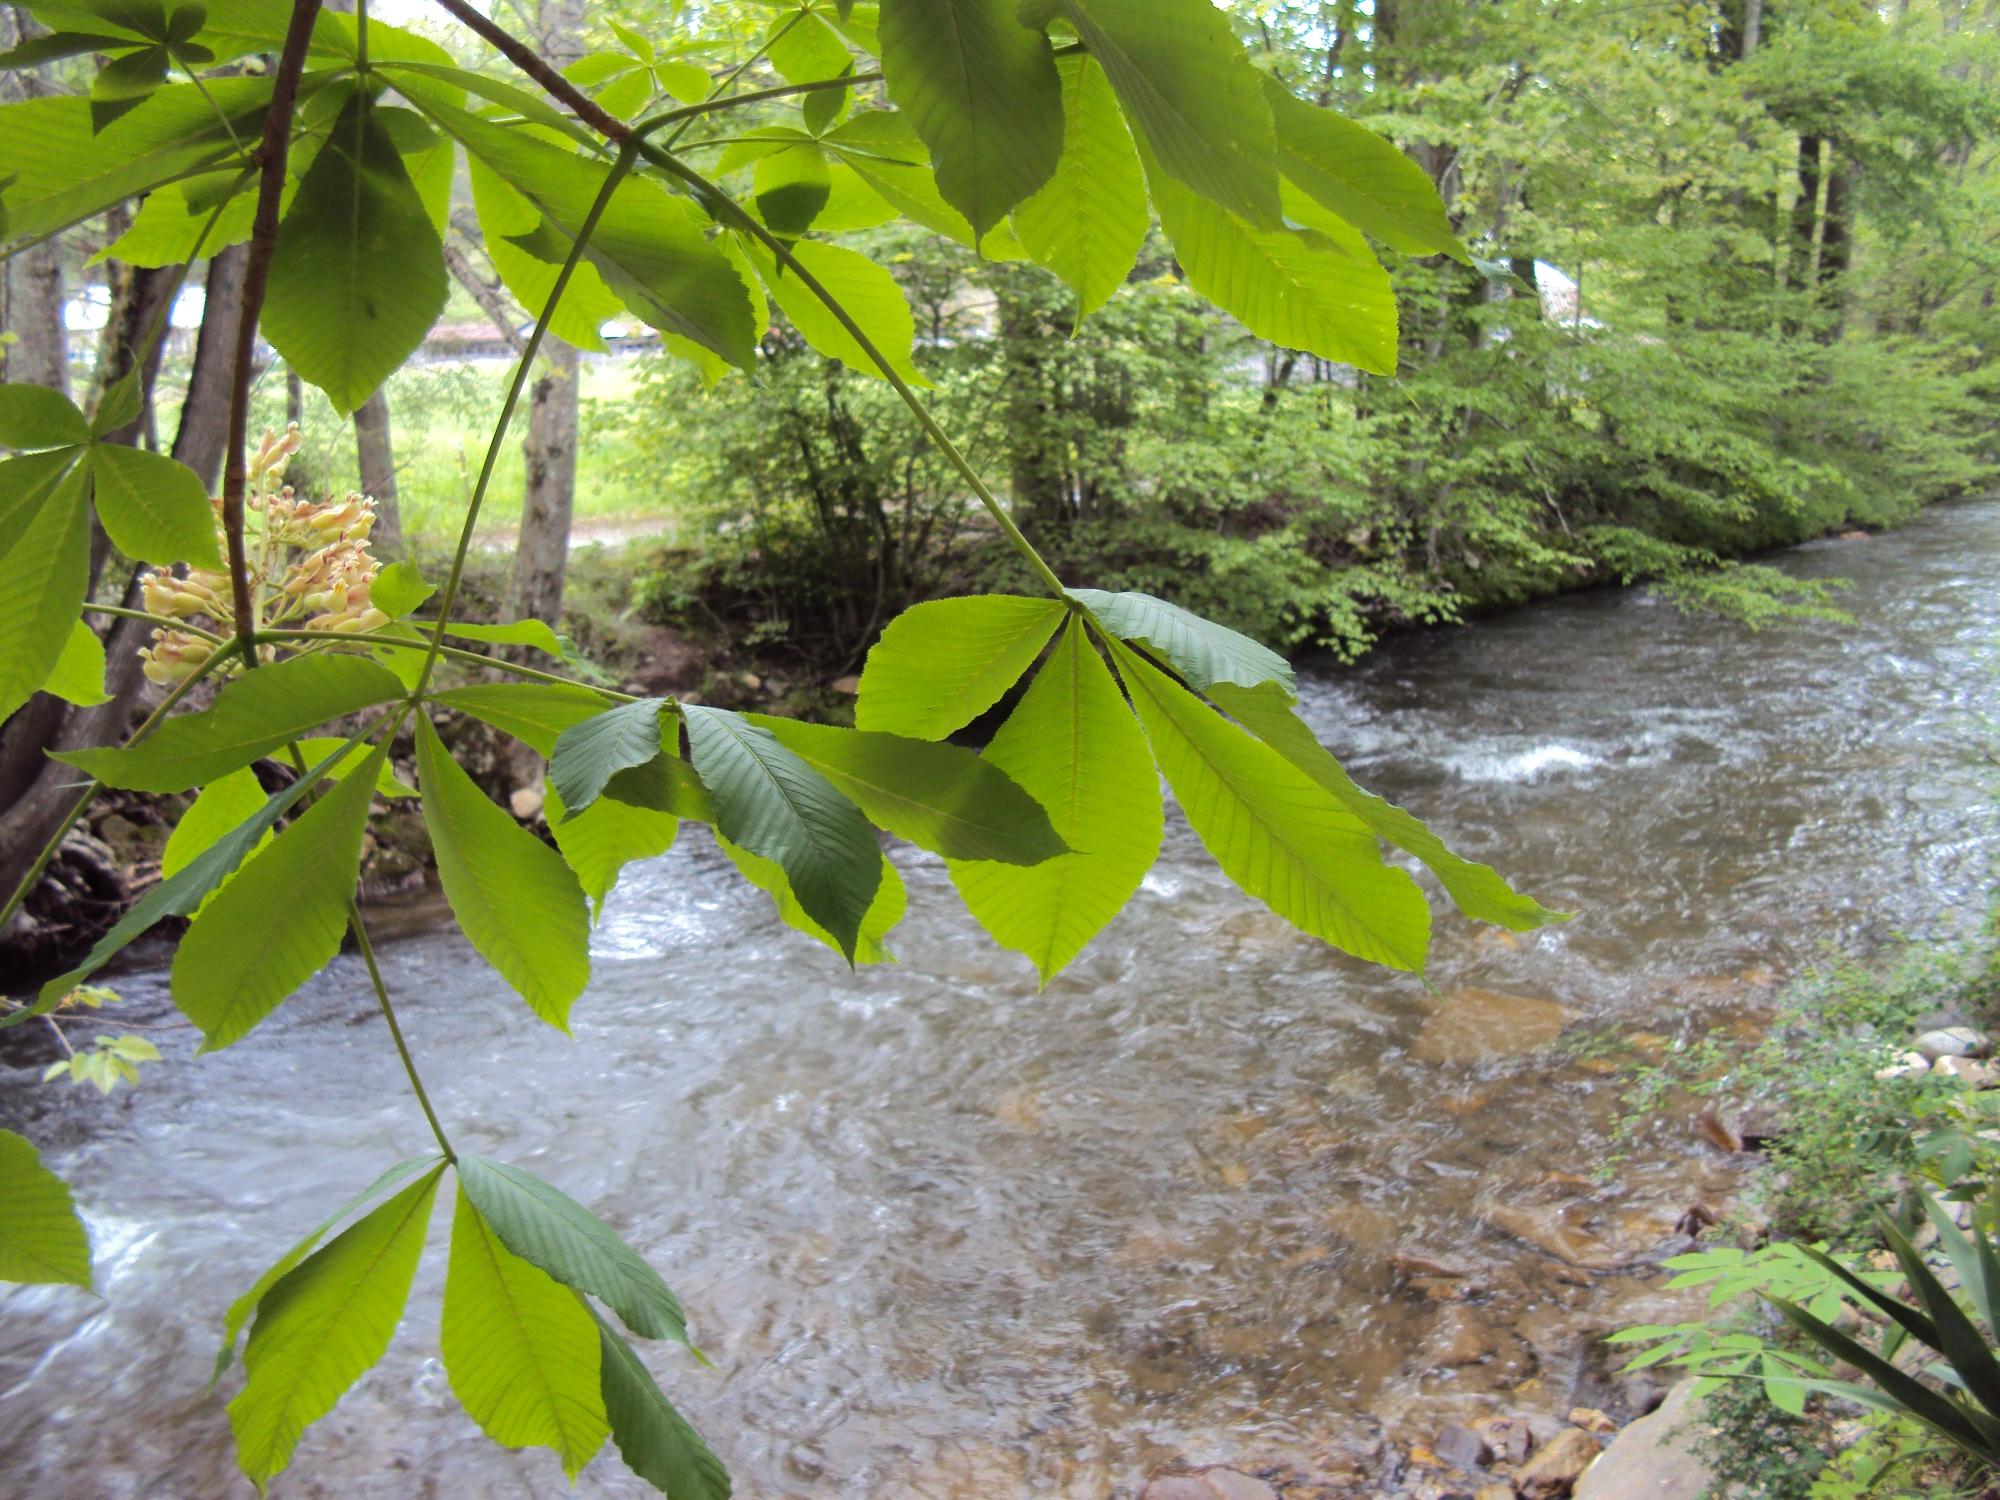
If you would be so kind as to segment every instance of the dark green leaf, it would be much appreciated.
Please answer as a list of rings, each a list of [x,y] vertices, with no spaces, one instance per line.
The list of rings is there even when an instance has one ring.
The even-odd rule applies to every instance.
[[[564,806],[573,814],[589,808],[603,792],[607,782],[620,771],[642,765],[662,754],[661,712],[667,707],[664,699],[650,698],[617,706],[564,730],[555,743],[548,770],[548,779]]]
[[[449,288],[437,231],[366,91],[350,98],[304,178],[280,229],[262,327],[271,342],[301,376],[323,389],[343,416],[360,406],[419,344],[444,308]]]
[[[1264,682],[1278,682],[1289,694],[1294,680],[1291,667],[1281,656],[1238,632],[1216,624],[1164,600],[1138,592],[1109,593],[1091,589],[1072,589],[1069,596],[1085,606],[1107,630],[1125,640],[1141,643],[1172,667],[1196,692],[1205,692],[1220,682],[1252,687]]]
[[[1014,0],[883,0],[880,12],[881,55],[887,90],[927,145],[942,198],[964,214],[978,238],[1049,180],[1063,147],[1062,91],[1047,35],[1019,24]]]
[[[591,1310],[601,1338],[601,1392],[614,1440],[628,1468],[672,1500],[727,1500],[733,1491],[727,1471],[697,1432],[669,1402],[629,1344],[602,1317]]]
[[[617,1313],[628,1328],[644,1337],[688,1341],[685,1316],[680,1303],[658,1274],[597,1216],[558,1189],[519,1167],[469,1156],[458,1163],[463,1190],[506,1248],[573,1290],[598,1297]]]
[[[85,597],[89,579],[89,515],[82,469],[72,469],[42,501],[0,559],[0,683],[0,721],[4,721],[48,680],[60,661]]]
[[[869,820],[891,833],[949,858],[1035,865],[1068,851],[1041,805],[991,762],[956,746],[902,736],[811,724],[779,717],[747,715],[747,721],[765,729],[855,803]]]
[[[851,960],[861,924],[880,882],[880,850],[862,814],[818,773],[767,731],[731,713],[709,707],[683,707],[693,764],[714,804],[717,829],[729,840],[780,865],[804,911],[829,932]]]

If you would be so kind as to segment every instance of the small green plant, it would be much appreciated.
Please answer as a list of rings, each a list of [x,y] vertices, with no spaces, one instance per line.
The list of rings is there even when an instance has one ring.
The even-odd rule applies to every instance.
[[[137,1085],[140,1064],[161,1060],[155,1044],[135,1035],[100,1033],[81,1045],[70,1037],[69,1023],[107,1024],[94,1015],[85,1015],[119,1003],[122,997],[113,989],[98,985],[80,985],[69,991],[42,1019],[65,1054],[46,1066],[41,1077],[45,1083],[67,1076],[72,1084],[88,1083],[107,1096],[122,1082]]]

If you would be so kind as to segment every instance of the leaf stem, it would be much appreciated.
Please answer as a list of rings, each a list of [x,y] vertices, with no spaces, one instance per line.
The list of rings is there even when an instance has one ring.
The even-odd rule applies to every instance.
[[[632,127],[632,134],[645,139],[667,125],[726,109],[828,89],[853,87],[882,81],[883,75],[878,71],[845,75],[838,78],[775,86],[726,97],[716,97],[661,112],[638,122]]]
[[[368,972],[378,1004],[389,1030],[407,1078],[435,1139],[447,1161],[456,1166],[457,1157],[426,1090],[395,1012],[358,904],[351,895],[348,901],[349,925]]]
[[[255,362],[257,331],[276,244],[292,122],[311,35],[322,0],[295,0],[288,30],[273,80],[273,93],[256,158],[260,171],[258,196],[242,285],[230,403],[222,508],[237,632],[246,671],[255,666],[255,618],[244,546],[244,503],[247,484],[246,453],[251,379]]]
[[[215,644],[222,643],[222,637],[185,621],[123,606],[85,602],[80,611],[86,614],[102,614],[147,622],[163,628],[178,630]]]
[[[92,778],[40,851],[34,863],[24,874],[0,912],[0,932],[4,932],[7,926],[40,879],[60,846],[102,789],[102,783]],[[126,742],[134,746],[143,741],[174,707],[204,678],[240,650],[240,643],[234,641],[222,645],[156,706]]]
[[[931,440],[966,481],[1009,542],[1028,563],[1042,584],[1059,600],[1070,602],[1063,582],[1034,547],[977,472],[882,351],[848,311],[794,255],[786,241],[770,232],[716,185],[666,151],[640,138],[632,142],[647,161],[691,187],[701,202],[723,213],[732,226],[752,235],[823,304],[862,349],[908,407]]]
[[[633,168],[639,143],[626,139],[586,215],[570,251],[553,284],[544,307],[520,357],[492,434],[460,534],[453,561],[442,591],[431,646],[412,697],[421,699],[443,649],[443,634],[454,607],[478,517],[491,482],[510,422],[541,344],[560,301],[617,186]],[[440,0],[450,9],[458,0]]]
[[[487,42],[546,91],[571,109],[577,118],[615,143],[623,144],[631,133],[630,127],[606,111],[537,52],[514,37],[463,0],[437,0],[442,8]]]

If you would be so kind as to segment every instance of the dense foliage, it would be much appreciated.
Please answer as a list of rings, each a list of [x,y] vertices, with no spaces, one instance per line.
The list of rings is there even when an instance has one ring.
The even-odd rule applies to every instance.
[[[1766,570],[1717,563],[1843,527],[1892,525],[1925,503],[1991,483],[1994,455],[1996,35],[1991,17],[1948,2],[1877,11],[1819,0],[1664,7],[1512,0],[1481,6],[1264,1],[1235,8],[1238,32],[1292,89],[1404,143],[1439,189],[1453,227],[1486,268],[1415,254],[1431,246],[1358,219],[1386,248],[1399,327],[1394,375],[1235,304],[1204,301],[1212,274],[1169,233],[1147,239],[1120,298],[1101,308],[990,248],[985,260],[946,240],[885,229],[871,239],[926,324],[917,354],[972,448],[1005,469],[1019,521],[1069,575],[1110,588],[1162,589],[1269,644],[1356,652],[1386,624],[1433,621],[1586,583],[1662,577],[1680,598],[1759,617],[1819,602]],[[865,647],[873,620],[911,598],[1021,571],[874,393],[778,328],[767,342],[783,423],[737,392],[701,401],[687,376],[660,365],[644,402],[607,428],[632,440],[620,479],[688,515],[687,546],[654,584],[660,614],[697,630],[717,618],[785,640],[832,668]]]

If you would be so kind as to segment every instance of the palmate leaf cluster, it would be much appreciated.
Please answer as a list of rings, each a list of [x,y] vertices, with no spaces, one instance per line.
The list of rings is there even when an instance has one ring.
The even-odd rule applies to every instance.
[[[354,896],[371,804],[400,794],[391,748],[413,740],[417,797],[446,897],[469,943],[537,1016],[564,1031],[589,978],[589,925],[626,864],[668,849],[683,821],[702,822],[787,921],[857,963],[881,960],[906,902],[883,832],[941,856],[975,917],[1049,981],[1130,899],[1161,846],[1161,777],[1231,878],[1309,934],[1391,969],[1422,973],[1431,912],[1389,845],[1428,865],[1469,916],[1524,930],[1556,916],[1353,782],[1297,716],[1289,666],[1260,644],[1148,594],[1067,589],[1012,530],[1047,597],[969,596],[923,603],[891,622],[866,662],[853,730],[628,695],[471,653],[518,680],[453,682],[438,673],[448,638],[569,657],[544,623],[467,627],[450,619],[459,567],[436,588],[405,564],[375,580],[373,629],[218,637],[204,665],[223,685],[200,710],[158,720],[125,746],[63,754],[94,786],[195,795],[155,886],[78,963],[0,1025],[47,1013],[134,938],[168,916],[190,919],[172,964],[172,996],[214,1050],[241,1041],[363,929]],[[331,12],[318,16],[304,60],[278,212],[261,333],[297,372],[350,412],[414,351],[445,300],[440,236],[461,162],[496,269],[545,330],[587,346],[614,310],[640,317],[709,380],[754,370],[774,305],[813,349],[891,383],[1005,531],[1011,523],[917,398],[911,309],[885,267],[824,234],[899,218],[1056,272],[1089,312],[1122,282],[1156,211],[1194,286],[1262,335],[1376,370],[1394,367],[1396,308],[1367,236],[1399,252],[1464,256],[1425,177],[1373,133],[1295,100],[1255,69],[1208,0],[888,0],[786,11],[762,41],[798,121],[730,135],[724,83],[665,40],[618,29],[622,52],[586,58],[548,98],[459,64],[423,37]],[[444,1174],[457,1186],[440,1343],[454,1393],[496,1442],[551,1447],[572,1475],[611,1437],[633,1470],[675,1497],[727,1494],[723,1468],[662,1394],[624,1335],[688,1342],[684,1311],[659,1277],[590,1211],[517,1167],[456,1155],[403,1051],[439,1154],[395,1167],[296,1246],[228,1312],[220,1376],[247,1326],[243,1386],[229,1406],[244,1471],[261,1484],[285,1468],[301,1435],[380,1357],[397,1328]],[[0,107],[5,245],[18,250],[140,197],[113,255],[137,265],[179,264],[252,236],[258,141],[274,96],[271,70],[211,67],[278,52],[293,12],[279,0],[220,0],[167,14],[101,1],[28,7],[54,33],[3,61],[110,53],[91,90]],[[11,387],[0,398],[0,536],[1,714],[43,688],[87,695],[102,677],[79,633],[90,515],[134,558],[218,564],[209,498],[185,468],[104,439],[138,414],[137,387],[110,389],[90,418],[53,394]],[[0,1219],[0,1274],[88,1282],[81,1226],[25,1141],[0,1153],[19,1190]],[[441,712],[479,719],[546,758],[552,848],[486,797],[437,733]],[[948,739],[1018,694],[984,755]],[[686,104],[635,125],[620,122],[658,93]],[[656,130],[691,121],[686,144],[656,145]],[[746,202],[716,184],[746,172]]]

